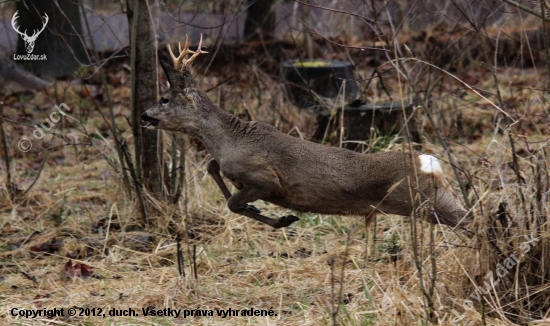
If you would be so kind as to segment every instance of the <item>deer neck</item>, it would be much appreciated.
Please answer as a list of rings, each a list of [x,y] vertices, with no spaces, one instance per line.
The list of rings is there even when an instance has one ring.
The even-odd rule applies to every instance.
[[[224,149],[230,148],[232,143],[236,140],[234,133],[235,126],[244,126],[246,123],[235,116],[221,109],[209,101],[208,105],[201,105],[201,116],[198,121],[197,127],[191,134],[200,139],[208,151],[218,162]]]

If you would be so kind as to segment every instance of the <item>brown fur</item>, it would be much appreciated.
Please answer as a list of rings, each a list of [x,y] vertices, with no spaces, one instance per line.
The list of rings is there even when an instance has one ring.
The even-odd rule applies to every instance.
[[[415,207],[425,206],[430,210],[429,220],[434,223],[440,222],[452,226],[468,224],[466,211],[449,185],[440,174],[420,172],[419,153],[393,152],[373,154],[362,154],[340,148],[326,146],[290,136],[265,123],[252,121],[246,122],[218,108],[196,85],[188,70],[181,72],[162,62],[164,69],[172,86],[162,97],[160,102],[143,114],[143,120],[155,124],[156,128],[187,133],[200,139],[214,159],[208,164],[208,170],[222,191],[232,211],[252,218],[277,228],[287,226],[299,219],[294,216],[286,216],[277,220],[261,215],[257,209],[247,203],[260,199],[297,211],[341,215],[361,215],[366,217],[366,222],[370,221],[376,212],[410,216]],[[239,190],[236,194],[231,194],[220,175],[220,170]]]

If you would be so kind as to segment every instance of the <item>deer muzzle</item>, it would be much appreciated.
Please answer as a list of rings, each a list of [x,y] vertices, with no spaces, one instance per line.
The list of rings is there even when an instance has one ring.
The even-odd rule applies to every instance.
[[[148,129],[155,129],[158,124],[160,120],[149,116],[146,111],[140,116],[142,117],[142,121],[147,123],[144,127]]]

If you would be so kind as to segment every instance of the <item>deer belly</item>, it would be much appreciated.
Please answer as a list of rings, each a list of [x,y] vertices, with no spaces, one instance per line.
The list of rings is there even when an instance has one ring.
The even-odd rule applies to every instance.
[[[281,196],[276,196],[264,199],[265,200],[280,206],[302,212],[309,212],[321,214],[344,215],[365,215],[377,210],[389,214],[406,215],[410,215],[412,208],[411,203],[404,198],[393,198],[394,196],[383,197],[379,198],[372,195],[373,192],[363,189],[356,189],[355,191],[351,189],[322,189],[322,187],[308,187],[308,189],[302,189],[298,186],[292,187]]]
[[[368,202],[364,200],[340,198],[337,196],[332,197],[324,195],[321,197],[317,196],[297,195],[295,194],[290,196],[270,198],[265,200],[283,207],[301,212],[309,212],[321,214],[348,215],[366,214],[369,209]]]

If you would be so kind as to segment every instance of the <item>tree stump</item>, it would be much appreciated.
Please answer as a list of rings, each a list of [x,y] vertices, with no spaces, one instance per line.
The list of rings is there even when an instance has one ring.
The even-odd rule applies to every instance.
[[[282,71],[289,97],[292,103],[301,108],[315,108],[319,106],[319,102],[315,95],[330,98],[337,98],[345,80],[345,98],[346,102],[354,100],[359,93],[359,88],[355,80],[354,73],[354,66],[349,62],[333,60],[290,60],[283,63],[282,67]]]
[[[337,109],[333,116],[329,113],[324,112],[317,115],[317,125],[312,140],[326,143],[330,143],[335,145],[339,144],[340,138],[344,142],[343,147],[352,150],[356,150],[363,151],[367,141],[373,137],[380,137],[396,135],[400,133],[407,140],[419,143],[420,139],[419,134],[412,119],[408,119],[408,132],[405,126],[405,121],[403,117],[403,107],[401,102],[391,102],[386,103],[355,105],[348,105],[344,107],[343,118],[342,122],[342,109]],[[404,109],[407,117],[411,117],[413,110],[413,106],[409,103],[404,103]],[[343,135],[341,135],[341,126],[343,126]]]

